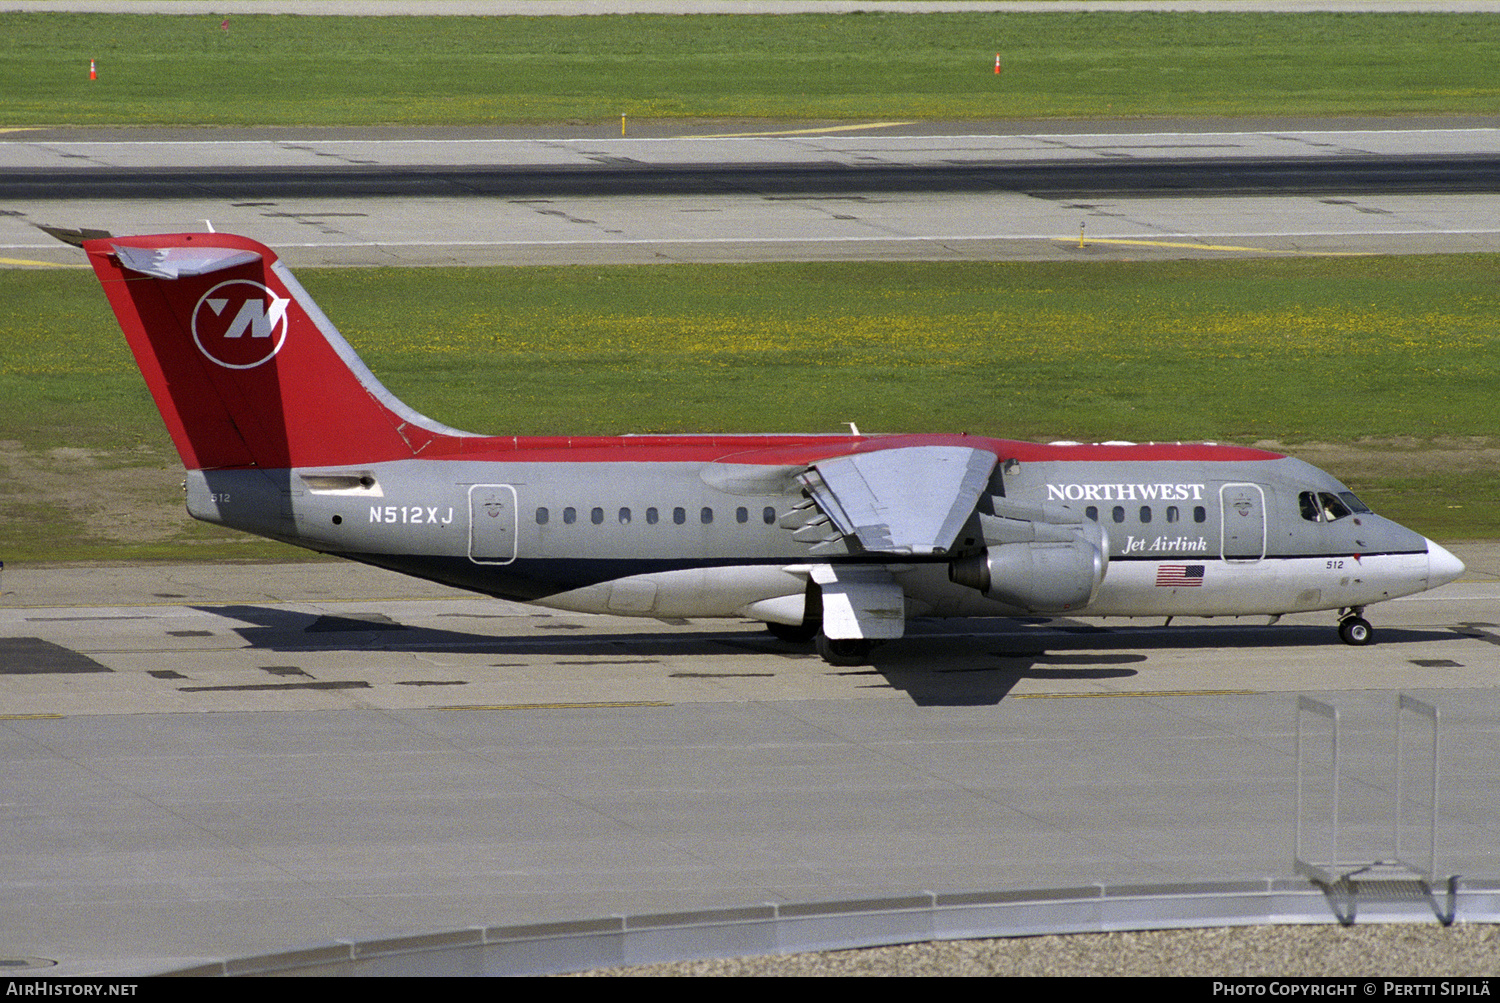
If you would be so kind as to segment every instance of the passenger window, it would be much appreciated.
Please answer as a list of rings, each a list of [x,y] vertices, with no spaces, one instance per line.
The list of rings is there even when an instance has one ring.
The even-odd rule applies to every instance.
[[[627,507],[623,507],[619,509],[618,516],[619,524],[626,525],[631,522],[631,510]]]
[[[773,525],[776,521],[776,516],[774,507],[767,506],[763,510],[762,516],[763,522],[767,525]]]
[[[708,507],[701,508],[700,517],[702,524],[707,525],[713,523],[713,510]]]
[[[1085,511],[1086,517],[1091,520],[1097,522],[1099,518],[1099,514],[1097,506],[1088,506]]]
[[[595,525],[599,525],[603,523],[604,519],[604,512],[602,508],[596,507],[591,510],[591,522]]]
[[[650,525],[656,525],[659,520],[659,515],[658,510],[654,507],[649,507],[646,511],[646,522]]]
[[[683,525],[686,521],[686,512],[684,508],[680,507],[673,508],[673,522],[677,525]]]
[[[577,513],[573,507],[566,507],[563,511],[563,522],[570,525],[576,523]]]
[[[1118,524],[1125,522],[1125,509],[1121,506],[1115,506],[1112,511],[1112,517],[1114,522]]]
[[[744,507],[738,507],[736,510],[736,518],[737,522],[742,524],[749,522],[749,516],[748,509]]]
[[[1176,506],[1169,506],[1166,510],[1166,522],[1171,523],[1179,522],[1180,517],[1180,509]]]
[[[1141,523],[1146,524],[1150,523],[1152,519],[1152,509],[1148,506],[1142,506],[1139,511],[1140,521]]]
[[[539,507],[536,511],[536,521],[538,525],[546,525],[549,520],[549,510],[545,507]]]
[[[1207,515],[1206,508],[1202,506],[1195,506],[1193,512],[1194,522],[1201,524],[1207,522]]]

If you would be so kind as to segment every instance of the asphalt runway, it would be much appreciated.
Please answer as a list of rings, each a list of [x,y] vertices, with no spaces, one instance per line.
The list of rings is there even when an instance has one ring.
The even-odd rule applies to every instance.
[[[242,130],[205,138],[201,131],[21,131],[0,136],[0,266],[79,265],[78,253],[42,234],[33,224],[97,228],[119,233],[215,229],[256,235],[294,266],[546,264],[859,259],[1133,259],[1346,253],[1453,253],[1500,250],[1500,129],[1469,122],[1366,122],[1250,124],[1227,132],[1223,123],[1127,124],[1084,124],[1072,133],[991,122],[988,133],[903,123],[758,130],[758,135],[600,135],[597,128],[497,135],[473,130]],[[681,125],[649,122],[642,131],[662,133]]]

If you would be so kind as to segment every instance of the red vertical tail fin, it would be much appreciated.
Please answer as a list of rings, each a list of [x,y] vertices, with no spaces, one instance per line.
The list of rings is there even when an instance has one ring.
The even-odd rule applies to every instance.
[[[404,405],[378,382],[272,250],[250,239],[225,234],[204,233],[91,239],[82,242],[184,463],[188,469],[269,468],[363,464],[445,452],[453,439],[467,435],[425,418]]]

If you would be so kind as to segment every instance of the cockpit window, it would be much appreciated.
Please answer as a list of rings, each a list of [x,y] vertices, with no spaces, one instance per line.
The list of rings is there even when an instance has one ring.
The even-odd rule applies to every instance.
[[[1351,492],[1334,493],[1305,491],[1299,494],[1298,499],[1300,513],[1305,520],[1316,522],[1333,522],[1351,515],[1355,512],[1370,512]]]
[[[1353,513],[1370,513],[1373,511],[1362,502],[1351,492],[1348,491],[1338,492],[1338,496]]]
[[[1350,511],[1336,495],[1327,492],[1323,492],[1318,495],[1324,514],[1325,520],[1330,522],[1351,515]]]
[[[1321,512],[1312,492],[1304,491],[1298,495],[1300,512],[1303,519],[1315,522],[1321,521]]]

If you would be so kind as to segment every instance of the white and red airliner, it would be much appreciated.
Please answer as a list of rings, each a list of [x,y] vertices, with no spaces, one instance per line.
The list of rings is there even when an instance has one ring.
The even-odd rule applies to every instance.
[[[642,616],[754,618],[785,639],[815,640],[820,654],[836,664],[861,664],[876,642],[900,638],[913,616],[1240,616],[1336,609],[1341,639],[1362,645],[1372,638],[1364,607],[1452,582],[1464,566],[1442,546],[1373,513],[1336,479],[1297,459],[1250,448],[1204,444],[1036,444],[952,434],[857,435],[489,436],[451,429],[411,410],[379,383],[274,253],[252,239],[213,233],[121,237],[72,232],[95,268],[188,472],[187,510],[198,519],[497,597],[573,611]]]

